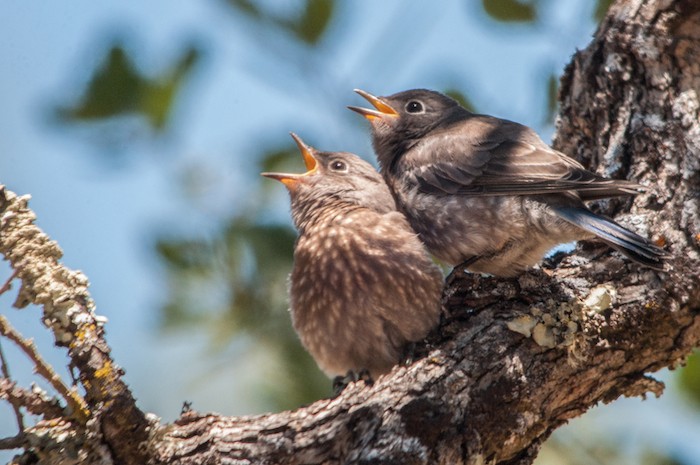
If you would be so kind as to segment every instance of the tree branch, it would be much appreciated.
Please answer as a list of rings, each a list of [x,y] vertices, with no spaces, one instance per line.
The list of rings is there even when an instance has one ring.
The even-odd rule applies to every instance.
[[[64,409],[56,398],[50,398],[47,393],[35,386],[30,390],[24,389],[16,385],[16,383],[7,378],[0,378],[0,399],[7,399],[11,402],[15,402],[27,409],[27,411],[34,415],[40,416],[45,419],[55,419],[68,417],[70,413]]]
[[[455,271],[445,287],[443,322],[429,338],[420,358],[409,366],[398,367],[371,386],[353,382],[341,395],[291,412],[236,418],[186,411],[175,423],[153,428],[139,410],[111,358],[82,276],[57,264],[59,249],[34,226],[25,200],[0,189],[0,251],[9,259],[22,283],[18,305],[34,302],[44,307],[44,317],[79,369],[91,415],[86,425],[60,424],[90,444],[108,445],[111,456],[119,463],[274,463],[297,464],[346,463],[456,464],[469,463],[530,464],[552,430],[600,402],[610,402],[621,396],[661,395],[663,385],[645,374],[677,365],[700,343],[700,117],[700,66],[700,5],[696,1],[620,0],[613,5],[590,46],[576,54],[561,80],[561,111],[555,145],[603,174],[632,178],[650,187],[648,192],[633,199],[600,202],[597,207],[629,227],[650,236],[674,254],[665,273],[640,268],[595,243],[581,243],[573,255],[557,257],[542,268],[513,279],[496,279]],[[104,450],[96,446],[83,463],[104,463]]]
[[[74,415],[80,422],[85,422],[89,414],[89,411],[85,402],[76,391],[67,387],[49,364],[45,362],[37,350],[32,340],[25,339],[12,327],[7,319],[2,315],[0,315],[0,334],[13,341],[33,361],[35,368],[35,372],[44,378],[66,401],[71,410],[71,415]]]
[[[77,420],[78,425],[85,423],[85,419],[89,416],[88,426],[97,424],[116,460],[126,464],[141,464],[146,462],[147,458],[139,447],[147,438],[150,425],[141,411],[136,406],[134,399],[122,378],[122,371],[110,357],[110,350],[104,338],[103,324],[105,320],[94,313],[94,304],[87,290],[88,283],[86,277],[79,272],[70,270],[59,263],[62,253],[58,245],[33,224],[36,215],[27,207],[28,196],[20,197],[0,186],[0,252],[10,263],[22,285],[14,305],[20,309],[32,303],[43,308],[42,320],[54,333],[56,346],[67,347],[73,365],[78,369],[89,411],[76,410],[67,421]],[[103,453],[101,448],[95,448],[95,457],[99,458]]]
[[[0,342],[0,371],[2,374],[2,378],[0,378],[0,398],[7,397],[13,409],[18,426],[20,432],[24,430],[24,419],[21,411],[21,407],[22,403],[11,397],[3,396],[2,383],[5,379],[9,380],[10,376],[9,367],[2,348],[2,344]]]

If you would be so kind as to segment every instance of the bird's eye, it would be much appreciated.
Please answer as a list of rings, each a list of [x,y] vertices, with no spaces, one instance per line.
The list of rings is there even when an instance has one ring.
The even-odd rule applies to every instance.
[[[329,165],[331,170],[339,172],[345,172],[347,171],[347,167],[346,163],[340,160],[334,160]]]
[[[408,113],[420,113],[424,112],[424,108],[422,103],[418,101],[412,100],[407,103],[405,108]]]

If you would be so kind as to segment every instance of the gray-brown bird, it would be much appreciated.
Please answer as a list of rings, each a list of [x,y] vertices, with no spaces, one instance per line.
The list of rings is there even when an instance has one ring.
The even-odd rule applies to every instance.
[[[293,325],[303,344],[328,376],[341,376],[350,371],[357,373],[367,370],[373,378],[390,370],[400,359],[407,344],[422,339],[438,321],[443,277],[403,215],[397,210],[395,202],[384,180],[370,164],[350,153],[317,151],[292,134],[302,154],[308,171],[302,174],[262,173],[267,177],[281,181],[288,189],[291,199],[291,213],[299,235],[295,245],[293,269],[290,276],[290,309]]]
[[[393,192],[400,210],[407,216],[412,227],[435,256],[452,266],[462,263],[470,270],[501,276],[514,276],[539,262],[547,251],[559,244],[596,236],[635,261],[652,268],[661,268],[666,253],[646,239],[589,210],[584,201],[639,193],[643,187],[629,181],[604,178],[589,171],[576,161],[544,143],[532,129],[511,121],[469,112],[452,99],[437,92],[419,89],[401,92],[387,97],[377,97],[360,90],[355,90],[376,108],[348,107],[370,120],[374,147],[382,174]]]

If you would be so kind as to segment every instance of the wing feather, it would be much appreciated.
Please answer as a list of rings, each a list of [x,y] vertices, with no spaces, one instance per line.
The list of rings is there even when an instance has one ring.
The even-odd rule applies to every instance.
[[[576,191],[584,200],[639,193],[643,187],[629,181],[608,179],[586,170],[582,165],[566,155],[551,148],[540,139],[535,132],[521,124],[482,115],[474,116],[426,137],[407,154],[404,165],[410,179],[424,191],[436,194],[491,195],[526,195]]]

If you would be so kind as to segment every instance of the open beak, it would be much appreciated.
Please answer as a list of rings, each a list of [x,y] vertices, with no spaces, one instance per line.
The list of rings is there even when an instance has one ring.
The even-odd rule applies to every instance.
[[[381,98],[359,89],[355,89],[354,91],[365,99],[375,107],[375,109],[370,109],[353,106],[348,106],[348,108],[360,114],[371,121],[378,118],[380,119],[395,118],[399,116],[398,112],[388,104]]]
[[[307,172],[301,174],[285,173],[277,173],[265,172],[260,174],[263,176],[280,181],[289,189],[293,189],[300,180],[304,177],[313,174],[317,168],[317,159],[314,157],[315,149],[305,144],[301,138],[293,133],[289,133],[296,143],[303,157]]]
[[[303,140],[293,132],[289,132],[291,136],[296,143],[303,157],[305,165],[308,171],[304,174],[309,174],[316,169],[317,165],[317,161],[315,157],[314,158],[315,149],[305,144]]]

